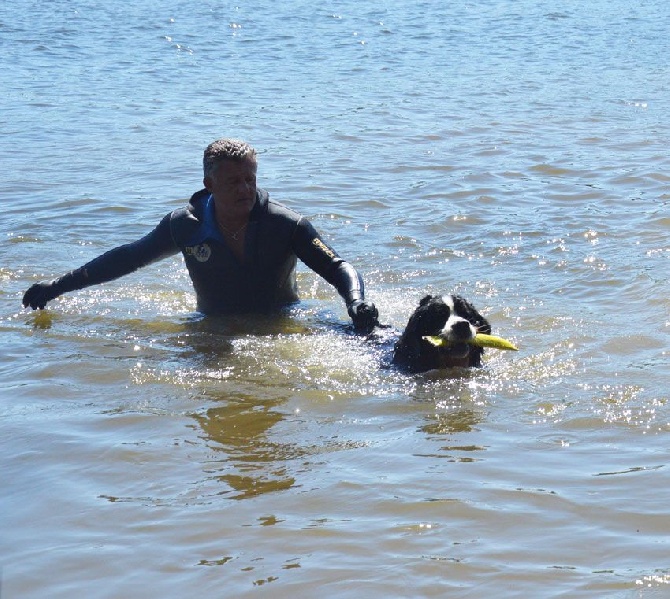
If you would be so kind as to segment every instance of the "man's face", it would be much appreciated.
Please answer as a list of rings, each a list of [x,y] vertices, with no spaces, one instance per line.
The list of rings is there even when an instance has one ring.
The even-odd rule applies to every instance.
[[[217,217],[224,219],[228,218],[232,220],[246,217],[254,206],[256,198],[256,181],[257,163],[253,160],[246,159],[242,161],[230,160],[221,161],[212,175],[204,178],[204,185],[214,198]]]

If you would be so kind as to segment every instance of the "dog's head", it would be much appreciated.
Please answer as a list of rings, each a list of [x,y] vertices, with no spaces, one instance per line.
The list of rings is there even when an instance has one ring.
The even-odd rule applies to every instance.
[[[490,334],[491,330],[489,322],[464,298],[454,295],[436,296],[426,295],[411,316],[404,331],[394,347],[393,364],[412,372],[421,372],[433,369],[455,367],[473,367],[480,366],[483,349],[466,343],[478,333]],[[422,337],[440,335],[449,341],[448,345],[436,347]]]

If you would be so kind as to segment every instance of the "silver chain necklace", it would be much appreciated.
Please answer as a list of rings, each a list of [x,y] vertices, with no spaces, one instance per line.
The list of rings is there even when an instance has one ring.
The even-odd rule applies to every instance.
[[[235,231],[231,230],[219,223],[219,227],[226,233],[235,241],[237,241],[240,234],[247,228],[248,224],[248,223],[244,224],[242,227]]]

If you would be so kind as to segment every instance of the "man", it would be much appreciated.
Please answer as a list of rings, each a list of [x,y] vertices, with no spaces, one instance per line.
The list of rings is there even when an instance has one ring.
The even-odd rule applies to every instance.
[[[268,193],[256,186],[257,160],[255,149],[241,140],[221,139],[209,144],[204,153],[203,165],[205,189],[194,194],[187,205],[166,215],[154,230],[137,241],[117,247],[53,281],[33,284],[23,296],[23,306],[43,309],[47,302],[64,293],[115,279],[153,262],[181,252],[196,292],[198,310],[206,314],[216,314],[271,311],[297,301],[296,264],[298,258],[336,288],[345,302],[356,332],[369,333],[377,322],[378,312],[373,303],[365,301],[363,280],[354,268],[325,243],[308,220],[284,206],[269,199]]]

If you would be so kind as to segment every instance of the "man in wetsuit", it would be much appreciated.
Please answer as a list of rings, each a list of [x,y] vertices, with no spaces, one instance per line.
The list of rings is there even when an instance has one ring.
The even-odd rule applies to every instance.
[[[178,209],[165,216],[154,230],[139,240],[113,249],[57,279],[32,285],[23,296],[23,306],[43,309],[47,302],[64,293],[115,279],[153,262],[181,252],[197,295],[197,309],[206,314],[219,314],[249,312],[268,312],[297,301],[296,265],[298,258],[336,288],[345,302],[356,332],[368,333],[377,322],[378,313],[374,304],[365,300],[363,280],[356,270],[323,241],[309,221],[292,210],[269,199],[268,193],[256,186],[257,160],[255,151],[248,143],[231,139],[220,139],[205,148],[203,163],[205,189],[194,194],[186,207]]]

